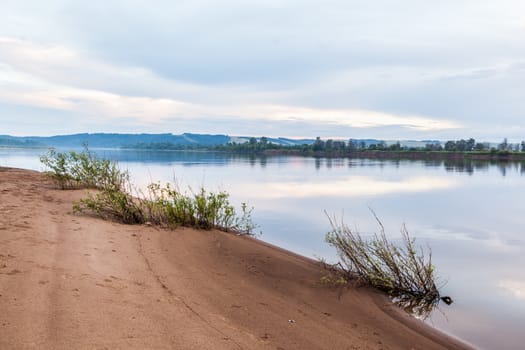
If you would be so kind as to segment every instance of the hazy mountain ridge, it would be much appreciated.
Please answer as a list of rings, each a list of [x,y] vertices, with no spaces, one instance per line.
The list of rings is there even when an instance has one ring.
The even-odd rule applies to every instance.
[[[145,133],[138,134],[116,133],[82,133],[78,134],[47,136],[26,136],[22,137],[6,135],[0,135],[0,146],[25,147],[43,147],[74,148],[81,147],[86,142],[90,148],[132,148],[136,145],[140,145],[171,144],[175,145],[200,147],[213,146],[225,144],[232,142],[241,143],[249,142],[252,136],[231,136],[223,134],[203,134],[185,133],[177,135],[170,133],[155,134]],[[315,142],[314,138],[293,139],[282,137],[273,138],[267,137],[268,142],[285,146],[291,146],[305,144],[311,144]],[[428,143],[438,143],[441,141],[431,140],[418,141],[412,140],[399,141],[403,146],[416,147],[423,147]],[[354,139],[355,142],[363,143],[367,146],[374,144],[384,143],[388,145],[398,142],[398,141],[372,139]],[[255,138],[260,141],[260,136]]]
[[[186,133],[179,135],[175,135],[170,133],[156,134],[145,134],[97,133],[82,133],[78,134],[49,136],[47,137],[37,136],[17,137],[5,135],[0,135],[0,144],[18,143],[16,144],[30,143],[45,147],[57,147],[61,148],[68,147],[80,147],[86,143],[92,148],[117,148],[128,147],[137,144],[168,143],[182,145],[210,146],[228,143],[231,137],[225,135],[206,135]]]

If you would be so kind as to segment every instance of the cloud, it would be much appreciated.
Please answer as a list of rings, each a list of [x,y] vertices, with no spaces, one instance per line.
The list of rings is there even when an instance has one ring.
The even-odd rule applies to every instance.
[[[432,119],[420,116],[403,115],[366,110],[353,110],[349,109],[345,110],[325,109],[283,106],[261,106],[249,114],[262,116],[274,120],[285,120],[315,122],[321,122],[329,124],[347,126],[355,128],[371,128],[389,126],[397,126],[405,128],[425,131],[434,130],[452,129],[462,127],[459,123],[453,121]]]
[[[255,99],[251,104],[238,102],[229,104],[199,103],[191,102],[193,93],[200,90],[200,95],[205,95],[211,90],[194,85],[188,86],[164,80],[151,73],[132,67],[118,67],[84,58],[77,52],[69,48],[57,45],[40,45],[13,38],[0,37],[0,58],[10,65],[3,64],[0,68],[5,74],[0,80],[14,88],[0,90],[0,99],[5,103],[29,105],[35,107],[74,112],[81,116],[115,119],[124,118],[133,118],[142,123],[158,123],[172,119],[225,119],[234,118],[259,122],[263,121],[277,123],[286,121],[357,128],[370,128],[390,126],[426,131],[456,128],[461,127],[457,122],[427,118],[423,116],[403,115],[366,110],[342,109],[312,108],[270,104],[261,104]],[[145,78],[140,82],[152,85],[160,83],[167,87],[171,85],[179,91],[187,90],[188,100],[153,97],[147,95],[131,96],[102,90],[106,87],[103,81],[111,80],[137,81],[137,78]],[[147,93],[147,86],[138,92]],[[246,100],[251,95],[247,93],[242,100]],[[119,90],[110,85],[109,90]],[[81,88],[93,85],[95,88]]]
[[[29,105],[35,107],[74,112],[81,116],[101,117],[107,119],[133,118],[138,121],[145,122],[158,123],[164,118],[168,116],[175,116],[186,107],[186,103],[167,99],[155,99],[147,97],[132,97],[119,95],[92,90],[86,90],[71,88],[56,88],[42,91],[4,92],[0,92],[0,100],[6,103]]]
[[[126,131],[137,121],[141,131],[157,131],[160,124],[179,125],[194,131],[223,125],[222,133],[234,130],[265,133],[276,130],[282,135],[402,138],[449,138],[473,137],[484,140],[523,139],[522,112],[525,108],[523,59],[525,46],[522,40],[525,3],[515,0],[464,2],[449,0],[431,5],[409,0],[400,5],[386,0],[371,3],[333,0],[321,8],[315,1],[223,1],[220,6],[209,0],[186,2],[157,1],[154,5],[146,1],[78,2],[51,0],[44,3],[7,0],[0,30],[0,69],[11,76],[0,76],[4,103],[28,103],[36,108],[24,117],[24,122],[39,118],[38,106],[72,112],[68,122],[73,126],[98,121],[85,131]],[[52,133],[59,126],[50,124],[46,133]],[[111,118],[120,121],[112,125]]]
[[[57,44],[43,44],[17,38],[16,37],[0,37],[0,62],[4,63],[4,72],[7,66],[11,71],[11,76],[16,71],[20,77],[23,73],[26,82],[44,81],[51,84],[87,89],[101,90],[121,94],[152,95],[156,97],[163,97],[167,94],[184,93],[189,94],[196,90],[204,91],[206,87],[189,84],[184,84],[161,78],[144,67],[116,65],[107,63],[68,46]]]
[[[68,15],[67,28],[91,50],[120,63],[149,67],[158,74],[169,78],[208,84],[237,83],[283,85],[290,86],[297,82],[307,82],[330,73],[352,69],[380,66],[410,66],[433,67],[445,65],[471,64],[479,65],[480,61],[499,56],[497,52],[485,49],[487,45],[502,45],[502,37],[507,47],[520,47],[520,40],[513,33],[518,28],[525,5],[515,0],[505,0],[505,5],[499,4],[446,1],[431,5],[412,0],[405,1],[402,5],[383,0],[372,3],[361,3],[353,1],[333,1],[321,7],[315,1],[261,1],[241,2],[237,0],[227,0],[217,7],[213,1],[177,2],[159,2],[155,7],[144,1],[113,1],[104,5],[103,9],[96,3],[69,4],[66,8]]]
[[[94,90],[55,86],[49,86],[44,90],[24,89],[0,91],[0,99],[5,103],[31,105],[29,106],[74,112],[84,116],[98,116],[112,119],[127,118],[131,117],[143,122],[159,123],[171,118],[196,119],[221,119],[236,118],[243,120],[263,121],[277,123],[287,121],[326,125],[338,125],[356,128],[370,128],[386,126],[396,126],[419,130],[435,130],[455,128],[459,127],[458,123],[415,116],[403,116],[364,110],[329,110],[284,106],[262,105],[219,106],[209,105],[198,105],[176,100],[145,97],[134,97],[126,96]]]

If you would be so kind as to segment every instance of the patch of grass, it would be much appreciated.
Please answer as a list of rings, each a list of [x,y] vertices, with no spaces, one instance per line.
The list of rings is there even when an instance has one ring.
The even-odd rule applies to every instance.
[[[432,254],[430,249],[426,253],[422,248],[416,249],[415,239],[411,238],[405,226],[401,228],[402,238],[402,243],[398,246],[387,239],[383,225],[376,215],[372,212],[380,228],[379,233],[375,233],[370,239],[366,240],[359,233],[349,228],[346,224],[337,222],[335,218],[329,218],[332,229],[326,236],[326,241],[337,250],[340,259],[336,274],[328,278],[340,281],[357,280],[389,294],[395,302],[407,309],[410,313],[423,317],[428,316],[430,312],[441,300],[448,304],[452,302],[451,297],[442,297],[437,286],[435,268],[432,262]]]

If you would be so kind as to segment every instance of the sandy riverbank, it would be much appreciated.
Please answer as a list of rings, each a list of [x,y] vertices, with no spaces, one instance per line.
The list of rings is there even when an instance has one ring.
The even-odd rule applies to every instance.
[[[57,191],[37,172],[0,168],[0,349],[462,349],[466,347],[402,313],[382,296],[366,288],[331,289],[319,283],[325,272],[314,262],[250,238],[214,231],[200,231],[188,229],[169,231],[143,226],[129,226],[71,214],[71,203],[82,196],[82,191]]]

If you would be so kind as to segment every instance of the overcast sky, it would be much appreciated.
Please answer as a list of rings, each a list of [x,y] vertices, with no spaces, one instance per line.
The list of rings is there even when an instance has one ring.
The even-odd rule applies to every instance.
[[[238,135],[404,139],[445,139],[474,137],[479,140],[525,140],[525,0],[398,0],[328,0],[322,1],[296,0],[190,0],[148,1],[144,0],[38,1],[2,0],[0,18],[0,134],[25,135],[45,135],[84,132],[170,132],[220,133]]]

